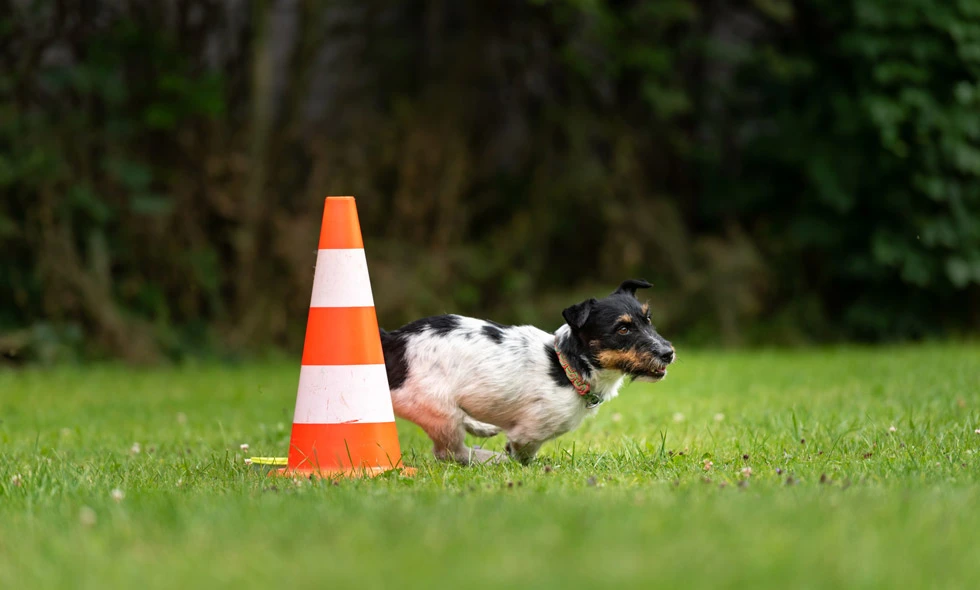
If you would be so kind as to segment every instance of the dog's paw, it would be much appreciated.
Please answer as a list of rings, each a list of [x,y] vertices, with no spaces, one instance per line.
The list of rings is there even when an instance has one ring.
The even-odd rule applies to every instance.
[[[474,448],[471,452],[471,464],[499,464],[508,462],[511,459],[505,454],[484,449]]]
[[[505,446],[506,453],[513,459],[522,465],[527,466],[533,461],[539,448],[541,443],[530,443],[522,445],[518,445],[510,441]]]

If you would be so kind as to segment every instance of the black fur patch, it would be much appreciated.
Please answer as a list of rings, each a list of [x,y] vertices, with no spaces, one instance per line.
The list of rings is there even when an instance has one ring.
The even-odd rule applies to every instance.
[[[407,334],[403,333],[391,333],[381,330],[381,339],[389,389],[398,389],[403,385],[408,375],[408,367],[405,355],[406,350]]]
[[[444,315],[442,316],[435,316],[428,319],[428,327],[433,333],[440,336],[444,336],[459,327],[460,323],[458,317],[450,315]]]
[[[487,325],[483,326],[482,330],[483,335],[497,344],[501,343],[504,337],[504,332],[501,325],[488,322]]]
[[[440,336],[444,336],[458,328],[460,324],[458,317],[450,315],[441,315],[416,320],[392,332],[380,330],[382,345],[389,385],[390,389],[396,389],[402,386],[407,378],[409,369],[405,356],[407,341],[410,335],[415,335],[427,331]]]
[[[428,330],[437,335],[444,336],[459,327],[459,321],[458,317],[451,315],[441,315],[416,320],[391,333],[394,334],[418,334]]]
[[[571,387],[572,385],[560,363],[553,344],[544,344],[545,355],[548,361],[548,372],[550,377],[557,386],[567,386]]]

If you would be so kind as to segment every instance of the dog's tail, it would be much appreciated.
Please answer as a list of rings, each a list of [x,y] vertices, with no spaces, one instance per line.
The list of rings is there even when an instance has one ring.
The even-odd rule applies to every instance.
[[[487,438],[492,437],[500,433],[502,429],[496,426],[478,421],[469,416],[464,414],[464,418],[463,420],[466,431],[475,436],[482,438]]]

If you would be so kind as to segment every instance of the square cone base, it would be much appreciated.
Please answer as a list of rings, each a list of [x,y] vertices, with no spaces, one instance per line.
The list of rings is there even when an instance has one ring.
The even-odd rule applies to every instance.
[[[328,479],[341,478],[373,477],[392,472],[397,472],[402,476],[413,477],[416,473],[416,469],[411,467],[387,467],[336,469],[320,469],[310,468],[288,469],[288,457],[253,457],[247,460],[255,470],[268,476],[289,477],[301,477],[305,478],[316,477]]]

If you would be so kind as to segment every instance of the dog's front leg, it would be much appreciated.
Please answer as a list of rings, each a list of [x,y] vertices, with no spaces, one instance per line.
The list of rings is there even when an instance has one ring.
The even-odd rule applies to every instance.
[[[509,440],[505,448],[512,458],[513,458],[523,465],[527,465],[533,460],[543,443],[543,441],[532,441],[520,442],[516,440]]]

